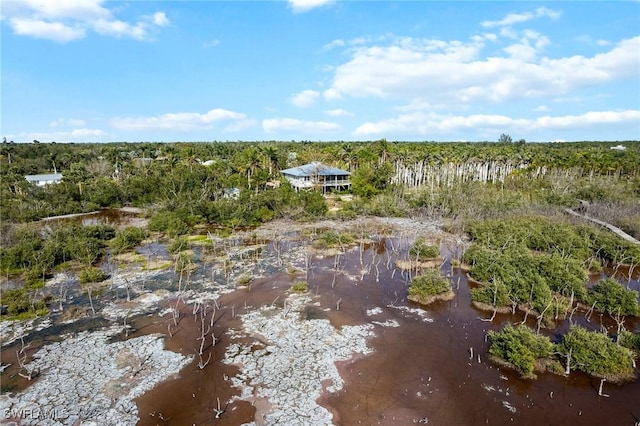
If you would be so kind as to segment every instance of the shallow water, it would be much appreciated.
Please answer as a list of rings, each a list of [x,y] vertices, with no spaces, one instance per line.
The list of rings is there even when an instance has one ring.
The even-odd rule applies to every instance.
[[[600,381],[576,372],[567,378],[545,373],[536,380],[523,380],[515,373],[488,363],[486,333],[508,324],[523,321],[523,314],[497,315],[493,322],[482,321],[492,314],[471,308],[469,287],[464,274],[443,261],[442,272],[450,275],[457,298],[448,302],[437,302],[426,309],[406,300],[409,274],[395,268],[395,260],[406,257],[408,239],[382,239],[351,248],[341,255],[294,256],[279,267],[274,266],[275,259],[302,249],[297,241],[280,242],[276,253],[273,243],[268,244],[250,264],[236,258],[241,266],[263,276],[246,287],[220,297],[213,330],[218,343],[205,349],[205,356],[211,352],[211,361],[201,370],[195,361],[180,373],[180,377],[164,382],[137,400],[141,425],[172,424],[206,424],[237,425],[254,420],[255,408],[250,402],[241,401],[225,404],[238,390],[230,387],[230,379],[238,369],[221,362],[230,341],[229,330],[241,328],[240,314],[270,303],[281,306],[293,279],[306,279],[319,306],[308,306],[301,314],[305,319],[326,318],[336,327],[375,322],[375,336],[368,341],[373,353],[337,364],[345,384],[340,392],[323,394],[319,402],[334,413],[334,424],[351,426],[358,424],[381,425],[421,424],[452,425],[499,424],[578,424],[582,425],[631,424],[640,416],[640,381],[621,386],[605,383],[604,391],[610,397],[598,397],[597,391]],[[135,331],[122,339],[153,333],[174,334],[164,338],[167,348],[187,355],[195,355],[200,334],[191,306],[172,299],[159,308],[178,306],[182,314],[176,326],[171,316],[145,315],[130,319]],[[614,332],[614,323],[594,315],[589,323],[577,312],[573,321],[597,331],[602,323]],[[194,286],[214,275],[213,265],[205,265],[193,273]],[[568,328],[568,321],[559,321],[555,330],[541,330],[553,337]],[[163,274],[161,281],[146,283],[150,289],[176,283]],[[41,342],[62,331],[54,328],[42,333]],[[627,329],[640,331],[640,320],[625,322]],[[283,272],[285,265],[298,267],[296,276]],[[629,280],[629,288],[640,289],[638,279]],[[218,397],[224,412],[216,418]],[[18,380],[12,387],[26,385]],[[218,273],[216,280],[225,281]],[[442,255],[450,255],[443,247]]]
[[[460,425],[493,424],[579,424],[584,425],[633,424],[633,416],[640,416],[640,384],[636,382],[623,386],[605,384],[604,391],[611,396],[607,398],[596,396],[599,380],[575,373],[566,378],[546,373],[534,381],[522,380],[515,373],[494,366],[486,360],[488,344],[483,338],[490,329],[498,329],[508,322],[522,321],[522,315],[498,315],[492,324],[479,318],[489,318],[490,314],[478,311],[470,306],[469,288],[463,275],[456,270],[451,278],[454,283],[460,282],[456,299],[449,302],[438,302],[426,309],[434,322],[422,322],[414,317],[407,317],[385,306],[394,302],[397,292],[404,295],[402,282],[382,273],[377,284],[371,277],[358,285],[336,285],[339,297],[354,301],[345,306],[357,321],[366,319],[362,312],[374,306],[383,306],[382,318],[392,318],[400,324],[398,328],[383,328],[372,343],[376,353],[340,367],[347,386],[334,395],[326,395],[322,402],[333,408],[338,424],[411,424],[422,419],[432,424]],[[394,304],[401,306],[416,306],[401,299]],[[600,325],[580,321],[594,330]],[[638,330],[638,322],[633,327]]]
[[[584,425],[633,424],[634,416],[640,416],[640,383],[636,382],[622,386],[605,383],[604,391],[609,397],[599,397],[596,392],[600,381],[575,372],[568,379],[545,372],[534,381],[520,379],[517,374],[489,363],[486,356],[488,345],[484,338],[489,329],[498,329],[508,322],[520,322],[524,315],[498,315],[492,323],[480,320],[491,316],[471,307],[468,287],[464,274],[445,263],[442,271],[450,273],[457,297],[449,302],[438,302],[426,309],[406,300],[407,275],[393,270],[394,255],[380,243],[366,246],[361,256],[358,247],[341,256],[337,266],[334,256],[310,258],[308,273],[303,272],[310,284],[310,290],[320,302],[320,307],[310,307],[302,314],[309,318],[328,318],[334,326],[355,325],[373,321],[384,323],[389,320],[396,321],[399,327],[375,326],[376,336],[368,342],[375,352],[338,365],[346,386],[341,391],[323,396],[319,402],[333,412],[335,425],[387,425],[424,423],[448,425],[505,424],[579,424]],[[181,379],[165,383],[139,400],[140,413],[160,411],[180,424],[211,421],[216,398],[231,395],[222,376],[233,374],[233,370],[218,361],[224,352],[224,336],[215,352],[216,361],[201,371],[195,366],[183,372]],[[216,323],[222,330],[240,325],[229,315],[229,307],[234,305],[238,314],[244,309],[281,301],[292,280],[291,276],[278,274],[253,282],[250,291],[245,290],[226,295],[221,299],[228,315]],[[215,424],[239,424],[251,418],[254,408],[244,403],[233,403]],[[576,314],[575,320],[592,329],[599,329],[595,321],[588,323]],[[565,321],[557,323],[559,329],[542,331],[551,334],[568,327]],[[156,424],[154,419],[142,415],[141,425]],[[628,328],[639,329],[638,321],[626,324]],[[185,345],[196,336],[184,333]],[[374,308],[380,308],[382,312],[371,315],[366,314]],[[424,312],[426,318],[404,308]],[[192,396],[175,400],[174,395]]]
[[[102,224],[107,225],[111,225],[115,227],[126,226],[141,226],[147,221],[141,217],[141,212],[136,209],[123,209],[109,208],[93,212],[59,216],[42,219],[42,221],[49,223],[64,222],[74,222],[86,226]]]

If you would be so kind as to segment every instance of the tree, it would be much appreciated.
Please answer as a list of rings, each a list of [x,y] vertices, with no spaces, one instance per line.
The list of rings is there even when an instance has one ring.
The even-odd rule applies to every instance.
[[[613,318],[615,314],[623,316],[630,315],[640,315],[640,307],[637,302],[638,298],[638,292],[625,288],[614,279],[610,278],[599,281],[589,292],[591,300],[595,303],[595,307],[603,311],[609,313]]]
[[[606,335],[599,332],[590,332],[579,326],[573,325],[567,334],[565,334],[561,343],[557,345],[558,352],[567,358],[570,369],[580,370],[597,377],[607,378],[616,381],[633,376],[633,353],[628,349],[616,344]]]
[[[369,165],[362,165],[351,175],[352,189],[354,194],[361,196],[365,198],[369,198],[387,189],[391,178],[394,172],[393,165],[389,163],[385,163],[378,167],[374,167]]]
[[[537,335],[530,329],[523,325],[515,327],[509,324],[500,331],[489,331],[488,335],[490,342],[489,353],[493,356],[507,362],[513,366],[526,377],[533,377],[536,359],[551,357],[553,345],[547,336]]]
[[[442,276],[439,269],[432,268],[434,269],[428,269],[421,274],[414,277],[411,281],[408,290],[408,299],[423,304],[427,304],[436,299],[438,295],[442,295],[451,291],[451,287],[448,279]]]
[[[304,207],[304,210],[307,215],[311,217],[322,217],[328,210],[328,208],[325,200],[321,193],[317,191],[304,191],[298,194]]]
[[[279,167],[278,162],[279,164],[279,153],[277,148],[269,145],[263,148],[263,152],[265,156],[268,163],[268,173],[270,178],[273,177],[273,171]]]
[[[119,254],[132,249],[139,245],[149,234],[143,229],[129,226],[122,229],[117,232],[116,236],[112,242],[112,249],[115,254]]]
[[[498,140],[499,143],[512,143],[513,141],[513,140],[510,135],[502,133]]]

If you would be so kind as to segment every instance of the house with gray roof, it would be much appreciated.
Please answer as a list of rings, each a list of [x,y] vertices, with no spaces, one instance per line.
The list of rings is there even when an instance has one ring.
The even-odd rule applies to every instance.
[[[304,189],[317,189],[324,193],[336,190],[349,190],[351,185],[349,178],[350,172],[325,165],[319,162],[313,162],[300,166],[283,170],[280,172],[291,184],[297,191]]]
[[[29,183],[33,183],[39,186],[43,186],[49,184],[57,183],[61,182],[63,177],[62,173],[53,173],[51,174],[46,174],[26,175],[25,178]]]

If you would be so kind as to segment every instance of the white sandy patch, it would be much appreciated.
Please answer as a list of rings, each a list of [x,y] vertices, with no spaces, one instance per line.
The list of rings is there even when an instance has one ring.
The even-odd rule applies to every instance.
[[[372,321],[373,324],[378,325],[382,327],[391,327],[395,328],[396,327],[400,327],[400,325],[396,320],[392,319],[388,320],[384,321],[386,322],[374,321]]]
[[[35,383],[17,395],[1,395],[0,400],[0,416],[7,418],[15,417],[22,418],[24,424],[47,425],[70,425],[74,424],[93,425],[135,425],[138,421],[138,412],[134,399],[151,389],[158,383],[177,373],[192,359],[164,349],[161,335],[150,335],[113,343],[108,342],[109,337],[117,333],[121,328],[113,327],[107,330],[91,333],[85,332],[45,346],[36,353],[33,360],[27,367],[34,370],[39,370],[41,374]]]
[[[428,312],[422,309],[415,308],[411,308],[406,306],[397,306],[392,304],[387,306],[387,307],[395,309],[400,311],[404,316],[408,318],[414,316],[419,317],[422,322],[427,322],[431,323],[435,320],[428,316]]]
[[[383,312],[381,308],[380,307],[376,307],[366,311],[367,316],[374,316],[382,313]]]
[[[305,425],[332,425],[332,414],[316,402],[323,391],[334,392],[342,389],[343,381],[334,362],[352,359],[355,354],[365,354],[371,351],[366,344],[366,338],[372,335],[372,325],[345,326],[340,330],[333,327],[328,320],[321,319],[303,320],[299,314],[308,299],[297,296],[289,296],[286,310],[274,307],[267,307],[242,315],[245,334],[235,336],[239,338],[251,335],[258,340],[251,345],[232,343],[228,349],[223,362],[238,365],[241,370],[232,382],[242,390],[241,399],[267,401],[268,412],[256,412],[256,420],[268,424]]]

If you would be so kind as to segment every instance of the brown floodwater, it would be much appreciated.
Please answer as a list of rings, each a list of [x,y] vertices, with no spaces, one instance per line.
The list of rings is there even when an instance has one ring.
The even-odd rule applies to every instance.
[[[239,395],[239,390],[231,387],[229,378],[237,374],[237,367],[228,365],[221,361],[230,342],[229,330],[242,328],[239,315],[257,307],[274,303],[282,305],[283,296],[290,285],[289,275],[281,274],[254,281],[250,288],[241,289],[223,296],[219,299],[215,314],[213,331],[216,336],[216,345],[207,344],[203,356],[205,362],[210,351],[212,355],[208,364],[202,370],[198,365],[200,360],[197,354],[200,344],[197,339],[201,336],[200,328],[201,320],[195,321],[192,305],[179,304],[181,313],[180,320],[175,328],[171,313],[160,319],[156,316],[138,319],[135,324],[137,331],[128,338],[155,332],[167,334],[167,325],[171,326],[172,337],[165,337],[166,348],[187,355],[196,355],[194,361],[181,372],[179,378],[163,382],[137,400],[140,418],[139,425],[171,424],[175,425],[198,424],[237,425],[253,421],[256,409],[248,401],[236,401],[226,404],[234,396]],[[210,324],[212,310],[205,317],[205,324]],[[248,339],[239,341],[249,345],[254,339]],[[217,409],[224,410],[223,414],[216,418]],[[172,301],[166,305],[174,307],[176,301]],[[218,397],[221,403],[218,408]]]
[[[608,424],[633,425],[640,415],[640,385],[638,381],[621,386],[605,383],[604,390],[608,397],[597,396],[599,380],[580,373],[572,373],[569,378],[543,372],[536,380],[524,380],[510,370],[497,367],[487,360],[486,332],[523,320],[523,314],[497,315],[493,322],[483,321],[491,315],[471,308],[469,288],[464,274],[445,263],[442,271],[450,273],[457,297],[450,302],[438,302],[424,309],[432,322],[424,322],[418,316],[393,307],[423,308],[406,300],[407,275],[386,267],[391,254],[380,244],[367,245],[361,257],[358,248],[341,256],[337,273],[334,256],[312,258],[306,278],[321,307],[308,309],[306,317],[325,317],[336,327],[378,321],[395,320],[400,327],[375,327],[375,336],[367,341],[374,352],[337,365],[345,383],[343,389],[333,394],[325,393],[318,402],[333,413],[336,425],[394,425],[426,423],[440,425],[514,424],[524,425],[557,424],[603,425]],[[278,274],[252,282],[251,290],[241,290],[220,298],[225,314],[215,323],[221,335],[210,364],[201,371],[195,363],[183,371],[180,378],[162,384],[138,400],[141,418],[139,425],[174,424],[214,424],[237,425],[253,419],[255,408],[247,402],[233,402],[217,420],[214,415],[218,397],[222,402],[237,393],[225,378],[234,374],[234,368],[220,362],[229,341],[224,334],[225,330],[240,327],[239,319],[231,317],[230,307],[234,305],[236,314],[255,307],[283,300],[293,278],[285,274]],[[192,354],[197,333],[191,314],[177,335],[166,340],[170,349]],[[600,319],[592,319],[590,323],[577,313],[574,321],[596,331],[600,326]],[[542,330],[554,339],[569,326],[566,321],[559,321],[555,330]],[[627,321],[626,328],[639,331],[640,322]],[[369,317],[366,310],[381,307],[382,313]],[[164,423],[148,413],[158,413],[170,421]],[[370,265],[370,274],[360,275]]]
[[[382,240],[376,243],[354,248],[340,257],[315,255],[309,261],[308,271],[303,260],[295,265],[301,272],[296,278],[309,280],[311,292],[321,307],[309,307],[305,312],[306,318],[326,318],[336,327],[394,320],[399,327],[374,326],[375,335],[367,341],[373,352],[337,364],[344,383],[343,389],[335,393],[325,393],[318,402],[331,411],[336,425],[398,425],[423,424],[448,425],[508,424],[529,425],[633,425],[640,417],[640,380],[622,386],[606,383],[603,390],[609,397],[598,397],[599,380],[580,373],[572,373],[568,378],[543,372],[536,380],[522,380],[518,374],[490,363],[487,358],[486,332],[523,320],[523,313],[512,315],[498,314],[493,322],[483,321],[492,315],[471,307],[469,288],[465,275],[445,261],[441,270],[451,278],[457,298],[423,308],[406,300],[409,275],[394,268],[394,261],[408,249],[396,251],[400,245],[409,242]],[[230,342],[230,331],[242,327],[238,315],[257,307],[272,304],[281,306],[294,277],[281,271],[266,269],[273,271],[253,281],[250,286],[222,296],[218,302],[213,330],[217,338],[216,346],[205,346],[204,359],[211,353],[210,362],[201,370],[197,359],[181,371],[178,377],[163,382],[137,400],[141,425],[186,425],[197,424],[238,425],[254,420],[256,409],[249,401],[226,402],[240,391],[231,387],[229,378],[237,374],[237,368],[223,363],[224,354]],[[167,349],[193,356],[199,346],[200,330],[191,306],[178,303],[181,313],[178,325],[174,326],[172,316],[145,315],[131,320],[135,330],[128,338],[162,332]],[[599,330],[602,324],[615,332],[614,323],[594,314],[589,322],[577,311],[573,321],[592,330]],[[556,328],[541,330],[556,340],[568,327],[568,321],[557,321]],[[400,308],[422,309],[430,320],[426,322],[417,315]],[[640,331],[640,320],[625,322],[627,330]],[[638,290],[640,285],[637,279],[628,280],[629,287]],[[381,307],[381,313],[369,317],[367,310]],[[262,252],[263,258],[274,253],[269,244]],[[218,398],[223,412],[217,419]],[[286,250],[297,250],[297,244],[289,244]],[[176,306],[176,300],[166,301],[166,306]],[[529,318],[528,325],[535,327],[534,319]],[[168,324],[174,336],[168,336]],[[25,383],[15,383],[17,389]],[[208,312],[205,323],[211,318]]]

